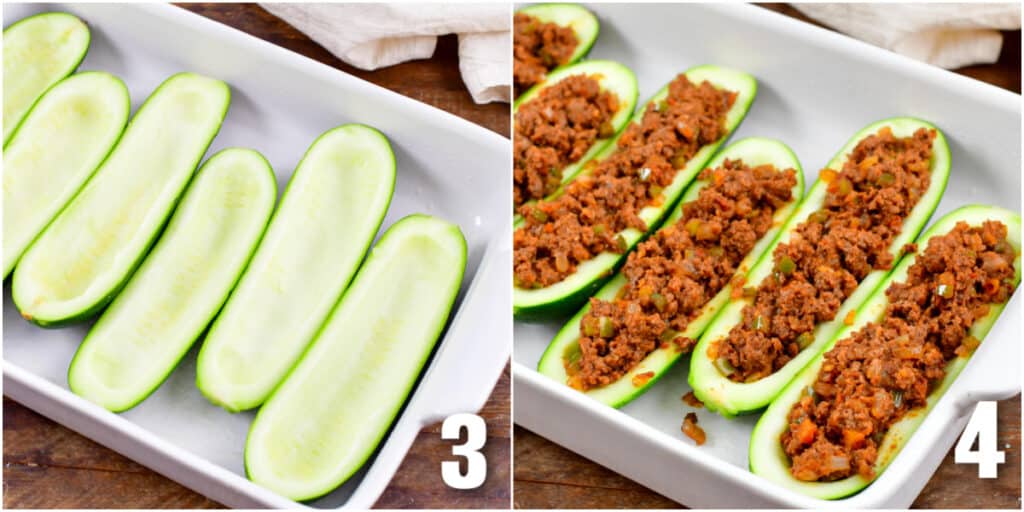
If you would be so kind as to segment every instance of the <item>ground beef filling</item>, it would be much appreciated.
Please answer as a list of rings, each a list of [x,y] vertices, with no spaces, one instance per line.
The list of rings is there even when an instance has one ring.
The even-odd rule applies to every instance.
[[[887,127],[861,141],[852,151],[840,172],[827,169],[821,170],[821,179],[829,183],[823,207],[798,226],[788,242],[780,245],[773,252],[774,272],[755,289],[743,290],[753,301],[743,308],[741,320],[724,339],[710,347],[708,355],[720,371],[735,382],[753,382],[772,374],[783,366],[814,340],[813,330],[817,324],[833,320],[842,304],[871,270],[889,268],[894,260],[888,249],[901,230],[904,221],[929,186],[932,143],[936,131],[920,129],[909,137],[897,139]]]
[[[544,79],[548,71],[568,61],[577,48],[578,41],[574,31],[569,27],[560,26],[554,23],[546,23],[524,13],[516,13],[514,17],[514,92],[517,97],[531,87]]]
[[[771,227],[775,211],[792,200],[792,188],[796,185],[795,170],[780,171],[768,164],[752,168],[737,160],[727,160],[720,169],[704,169],[699,178],[708,182],[695,200],[683,205],[683,214],[679,221],[660,230],[631,253],[623,269],[627,282],[613,301],[590,298],[590,308],[581,321],[579,348],[581,355],[567,366],[571,386],[584,390],[609,384],[622,377],[659,346],[668,346],[671,342],[680,351],[690,351],[695,341],[680,335],[704,305],[726,285],[738,266],[757,242]]]
[[[1006,240],[1007,227],[998,221],[987,221],[979,228],[961,222],[948,234],[931,239],[926,249],[909,269],[906,283],[893,283],[885,292],[889,301],[883,321],[870,323],[848,337],[841,340],[827,353],[817,379],[788,414],[789,429],[780,436],[785,452],[792,459],[792,476],[803,481],[831,481],[857,474],[872,479],[879,444],[889,427],[915,408],[924,406],[931,387],[944,377],[947,363],[957,357],[969,357],[980,341],[968,334],[969,328],[989,312],[989,304],[1006,302],[1013,290],[1015,251]]]
[[[543,198],[555,191],[560,184],[564,167],[579,160],[594,144],[597,139],[611,137],[615,131],[610,121],[619,107],[617,95],[601,90],[599,82],[595,78],[584,75],[575,75],[566,78],[540,92],[537,97],[518,107],[515,117],[514,158],[514,200],[516,207],[529,200]]]
[[[639,216],[640,210],[661,200],[661,191],[674,180],[677,173],[701,147],[716,141],[726,134],[725,116],[735,100],[735,93],[716,89],[708,82],[693,84],[682,74],[670,83],[667,98],[647,107],[640,122],[630,124],[618,139],[616,151],[586,170],[585,174],[576,178],[553,199],[523,204],[519,209],[526,223],[514,232],[514,279],[517,287],[528,289],[545,287],[561,281],[576,270],[577,265],[603,252],[623,253],[627,248],[625,240],[618,233],[629,227],[644,231],[648,228]]]

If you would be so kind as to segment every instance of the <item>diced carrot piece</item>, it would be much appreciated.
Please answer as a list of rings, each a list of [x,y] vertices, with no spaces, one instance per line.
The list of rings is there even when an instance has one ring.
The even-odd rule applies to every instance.
[[[856,317],[856,309],[851,309],[847,314],[844,319],[844,323],[847,327],[853,325]]]
[[[697,417],[695,413],[691,412],[685,416],[681,429],[683,433],[695,441],[698,446],[703,445],[706,441],[706,434],[704,430],[697,425]]]
[[[794,434],[796,438],[801,444],[808,445],[813,443],[817,430],[817,426],[808,418],[804,418],[798,426],[796,431]]]
[[[866,434],[860,431],[849,429],[845,429],[843,432],[843,441],[844,445],[848,450],[862,446],[866,438]]]

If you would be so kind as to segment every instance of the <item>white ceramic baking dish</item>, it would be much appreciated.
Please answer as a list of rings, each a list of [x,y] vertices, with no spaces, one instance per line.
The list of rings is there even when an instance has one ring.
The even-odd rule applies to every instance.
[[[447,113],[386,90],[226,26],[169,5],[44,5],[8,4],[4,8],[4,25],[43,10],[67,10],[83,18],[92,30],[92,45],[81,68],[109,71],[125,79],[135,108],[162,80],[176,71],[189,70],[225,80],[232,88],[232,103],[224,124],[208,154],[229,146],[247,146],[261,151],[273,165],[282,191],[296,163],[317,135],[334,126],[352,121],[373,125],[387,135],[396,153],[398,168],[395,195],[381,231],[401,217],[416,211],[436,215],[459,224],[468,242],[468,267],[453,318],[430,364],[384,443],[361,471],[338,490],[306,505],[323,508],[372,506],[393,475],[420,429],[455,412],[475,412],[484,404],[509,357],[511,324],[508,269],[511,265],[509,202],[511,183],[509,177],[510,144],[507,139]],[[116,416],[69,393],[66,382],[67,365],[88,327],[43,330],[22,320],[10,300],[9,286],[5,286],[3,319],[4,393],[29,407],[213,499],[234,507],[296,507],[295,503],[245,480],[243,465],[244,440],[253,413],[231,414],[207,402],[195,387],[194,349],[156,393],[132,410]]]
[[[601,21],[601,32],[590,56],[624,62],[636,72],[644,99],[683,69],[707,63],[736,67],[754,74],[760,86],[749,114],[733,138],[764,136],[779,138],[792,147],[803,164],[809,185],[816,179],[817,172],[852,134],[872,121],[895,115],[912,115],[932,121],[944,131],[952,150],[952,176],[933,220],[959,206],[970,203],[987,203],[1019,210],[1021,189],[1020,96],[750,5],[628,5],[602,4],[592,6]],[[561,325],[516,323],[514,331],[514,410],[515,422],[689,507],[791,507],[824,508],[907,507],[913,502],[957,437],[976,401],[1009,398],[1020,391],[1020,295],[1019,291],[963,372],[885,473],[863,492],[838,502],[817,501],[778,486],[747,472],[748,439],[757,414],[729,421],[704,409],[697,410],[700,425],[709,433],[707,443],[699,448],[679,431],[685,413],[693,410],[679,399],[690,389],[687,383],[688,358],[684,359],[650,391],[621,410],[609,409],[533,371],[541,353]]]

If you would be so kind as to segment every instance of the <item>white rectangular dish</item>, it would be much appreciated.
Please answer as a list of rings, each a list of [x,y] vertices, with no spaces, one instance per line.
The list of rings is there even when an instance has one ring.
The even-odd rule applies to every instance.
[[[439,216],[460,225],[469,246],[466,276],[445,335],[390,433],[367,464],[341,488],[311,503],[298,504],[247,481],[243,469],[244,440],[254,413],[231,414],[207,402],[195,387],[195,347],[158,391],[138,406],[122,414],[113,414],[70,393],[65,378],[70,359],[89,326],[44,330],[23,320],[11,302],[9,286],[4,286],[3,375],[4,393],[25,405],[217,501],[233,507],[265,507],[370,508],[388,484],[420,429],[456,412],[476,412],[484,404],[510,355],[511,303],[508,287],[511,259],[509,201],[511,194],[509,171],[511,148],[509,140],[450,114],[386,90],[226,26],[170,5],[8,4],[4,8],[4,27],[28,15],[49,10],[64,10],[80,16],[92,29],[92,45],[80,69],[108,71],[124,79],[135,109],[164,78],[184,69],[224,80],[232,87],[232,102],[223,126],[207,154],[232,146],[251,147],[263,153],[274,167],[281,192],[304,151],[320,133],[340,124],[358,122],[377,127],[390,139],[398,164],[395,194],[380,232],[405,215],[418,212]]]
[[[754,135],[777,138],[791,146],[803,164],[808,186],[816,180],[817,172],[854,133],[871,122],[891,116],[910,115],[934,122],[948,138],[952,156],[951,178],[933,220],[963,204],[984,203],[1020,210],[1021,176],[1021,96],[889,52],[826,30],[749,5],[630,5],[598,4],[591,7],[601,21],[601,32],[589,56],[619,61],[634,70],[639,81],[641,101],[686,68],[701,64],[715,64],[747,71],[758,79],[758,95],[732,140]],[[1021,295],[1019,290],[966,368],[888,469],[867,489],[844,500],[829,502],[809,498],[752,475],[747,469],[748,440],[758,414],[727,420],[702,408],[696,411],[708,442],[699,448],[679,431],[685,414],[693,410],[679,399],[690,389],[687,383],[689,360],[684,358],[648,392],[620,410],[613,410],[535,372],[536,363],[562,323],[532,324],[514,323],[514,407],[516,423],[690,507],[766,508],[906,508],[912,503],[958,436],[977,400],[1007,399],[1020,392]]]

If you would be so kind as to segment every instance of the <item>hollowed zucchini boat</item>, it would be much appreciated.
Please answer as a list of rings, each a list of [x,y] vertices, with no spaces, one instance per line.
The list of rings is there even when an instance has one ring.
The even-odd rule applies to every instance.
[[[772,226],[758,241],[737,267],[736,275],[743,275],[762,257],[785,223],[795,210],[803,194],[804,184],[802,169],[797,158],[785,144],[774,139],[758,138],[746,138],[731,144],[715,157],[707,166],[712,169],[721,166],[726,159],[739,160],[751,167],[770,164],[780,171],[789,168],[796,169],[796,183],[792,190],[793,196],[790,203],[776,210],[772,218]],[[642,394],[664,375],[683,354],[672,344],[656,349],[627,373],[613,383],[583,392],[588,396],[613,407],[620,407]],[[580,321],[590,308],[588,303],[559,331],[539,360],[538,372],[565,385],[569,377],[566,368],[566,358],[579,354]],[[696,339],[707,325],[730,299],[732,291],[732,280],[701,308],[701,313],[692,319],[678,336]],[[679,204],[662,227],[674,225],[682,217],[683,205],[696,199],[707,182],[697,181],[687,189]],[[626,283],[626,277],[620,272],[595,295],[599,299],[612,300]],[[634,377],[653,371],[653,377],[637,380],[643,384],[634,383]]]
[[[788,427],[788,414],[805,389],[815,382],[824,359],[824,354],[840,340],[861,329],[865,324],[881,320],[888,305],[886,291],[892,282],[906,282],[908,270],[917,258],[913,252],[904,257],[864,304],[854,323],[843,328],[807,366],[790,382],[759,419],[752,433],[749,455],[751,471],[785,487],[812,497],[829,500],[842,498],[858,492],[873,481],[857,475],[830,482],[809,482],[798,480],[789,471],[790,462],[781,445],[780,437]],[[893,460],[934,406],[968,363],[970,357],[956,357],[947,363],[944,378],[933,385],[928,395],[927,404],[923,409],[914,409],[891,426],[880,442],[874,470],[877,479]],[[1021,220],[1019,214],[1002,208],[975,205],[962,207],[941,218],[917,241],[918,252],[923,251],[932,237],[946,235],[960,220],[975,227],[987,220],[1000,221],[1008,227],[1007,240],[1016,251],[1013,287],[1019,284],[1021,276]],[[971,327],[969,335],[982,341],[1005,307],[1005,303],[991,305],[989,312]]]
[[[716,88],[730,90],[737,93],[734,103],[726,115],[725,124],[726,133],[717,142],[703,146],[677,173],[671,184],[663,189],[654,206],[647,206],[638,214],[648,227],[647,233],[631,228],[618,233],[626,242],[626,250],[621,254],[606,252],[578,265],[575,273],[552,285],[536,289],[526,289],[515,286],[513,294],[513,307],[515,318],[522,320],[543,320],[570,314],[581,306],[584,301],[595,293],[614,273],[628,252],[648,233],[653,232],[671,210],[685,189],[735,130],[745,116],[756,94],[757,84],[753,76],[743,72],[711,65],[702,65],[688,70],[684,73],[690,81],[697,85],[706,80]],[[667,97],[669,90],[667,84],[639,109],[633,116],[631,123],[641,123],[646,105],[658,102]],[[618,140],[626,130],[622,129],[592,161],[601,161],[616,151]],[[576,177],[587,175],[590,171],[585,167]],[[560,191],[550,197],[557,197]]]
[[[190,185],[160,239],[122,291],[93,326],[75,354],[68,371],[68,384],[73,392],[112,411],[123,411],[141,402],[163,382],[219,310],[251,256],[272,212],[276,198],[276,180],[268,162],[254,150],[234,148],[220,151],[206,162]]]
[[[582,74],[595,78],[600,85],[602,91],[607,91],[615,94],[619,102],[619,109],[610,120],[615,134],[610,137],[596,140],[587,152],[578,160],[565,166],[561,171],[563,184],[569,182],[587,162],[602,151],[611,141],[616,140],[618,134],[630,120],[634,113],[638,95],[638,87],[635,75],[629,68],[616,62],[604,60],[589,60],[570,66],[562,67],[548,75],[546,79],[532,88],[517,99],[513,108],[513,122],[520,106],[536,97],[545,89],[554,85],[568,77]]]
[[[231,411],[250,409],[263,403],[303,353],[354,276],[385,215],[393,193],[395,177],[395,158],[386,136],[369,126],[352,124],[336,127],[319,136],[306,152],[295,171],[248,268],[211,327],[197,358],[197,387],[212,402]]]
[[[569,66],[581,60],[589,51],[598,37],[600,25],[598,20],[594,14],[584,7],[576,4],[555,3],[547,4],[533,4],[522,8],[516,11],[531,16],[544,23],[551,23],[572,29],[577,39],[577,46],[567,62],[551,70],[551,72],[556,72],[565,66]],[[520,97],[526,96],[525,91]]]
[[[466,258],[466,243],[457,225],[424,215],[407,216],[389,228],[370,252],[364,265],[301,360],[258,412],[246,439],[245,468],[250,480],[295,500],[308,500],[330,492],[357,471],[376,449],[405,401],[445,325],[462,280]]]
[[[820,352],[842,326],[851,310],[855,315],[857,309],[888,274],[888,270],[874,270],[865,277],[854,292],[845,300],[832,321],[818,324],[815,328],[813,341],[779,370],[771,375],[751,383],[735,383],[722,373],[708,355],[708,349],[714,343],[727,336],[732,328],[742,321],[741,311],[754,299],[741,297],[730,302],[704,332],[691,357],[689,382],[695,394],[709,409],[728,417],[761,409],[774,399],[788,382]],[[876,133],[883,127],[889,127],[895,137],[908,137],[920,128],[935,129],[937,134],[932,143],[931,176],[929,187],[905,219],[900,234],[892,240],[889,249],[896,262],[903,246],[914,239],[927,222],[942,196],[949,174],[950,158],[949,149],[942,133],[930,123],[909,117],[895,117],[872,123],[858,132],[843,146],[826,167],[837,172],[841,170],[849,154],[861,140]],[[789,220],[780,235],[766,252],[766,256],[747,274],[746,281],[748,287],[757,287],[772,274],[774,266],[772,254],[779,244],[788,242],[796,227],[824,205],[828,184],[819,178],[807,192],[797,211]]]
[[[89,181],[22,256],[13,274],[13,300],[23,317],[42,326],[57,326],[89,318],[107,304],[123,286],[153,243],[190,179],[199,161],[219,129],[230,100],[229,87],[221,81],[190,73],[179,73],[167,79],[155,90],[137,112],[114,149]]]
[[[124,130],[130,111],[128,90],[120,79],[104,72],[82,72],[65,79],[54,86],[35,104],[3,151],[4,166],[3,183],[3,277],[7,277],[26,248],[66,205],[93,174],[115,145]]]
[[[60,12],[47,12],[24,18],[3,30],[3,140],[5,146],[18,125],[43,93],[53,85],[73,72],[84,58],[90,43],[90,32],[85,23],[71,14]]]

